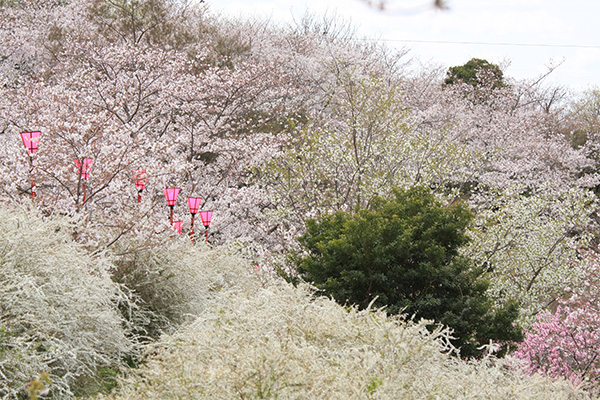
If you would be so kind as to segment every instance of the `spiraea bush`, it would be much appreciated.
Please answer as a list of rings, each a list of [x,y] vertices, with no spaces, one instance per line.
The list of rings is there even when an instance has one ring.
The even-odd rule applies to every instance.
[[[42,216],[34,207],[21,206],[0,210],[0,397],[8,399],[27,399],[27,393],[42,394],[47,398],[66,399],[91,393],[108,368],[116,374],[125,357],[137,353],[139,332],[154,329],[156,333],[173,332],[148,345],[143,361],[123,377],[116,392],[103,398],[122,399],[255,399],[264,398],[297,399],[387,399],[455,398],[516,399],[538,398],[567,399],[587,398],[585,393],[568,382],[528,376],[514,369],[507,361],[490,358],[469,362],[452,356],[448,330],[441,328],[430,333],[426,321],[413,322],[387,316],[384,311],[361,310],[340,306],[332,300],[317,296],[308,286],[293,287],[261,271],[226,248],[209,249],[200,243],[192,245],[186,237],[174,237],[169,245],[122,254],[116,249],[95,256],[72,239],[79,228],[76,222],[64,217]]]
[[[422,399],[474,398],[483,399],[575,399],[588,397],[582,391],[566,382],[528,376],[511,368],[506,361],[489,358],[470,362],[451,356],[447,330],[441,328],[431,333],[426,329],[427,321],[407,322],[397,317],[389,317],[383,311],[361,310],[344,307],[325,297],[316,297],[310,288],[303,286],[297,288],[280,282],[262,280],[263,285],[247,284],[258,277],[248,277],[239,285],[222,289],[207,302],[196,320],[173,335],[167,335],[149,348],[145,362],[121,383],[117,393],[105,398],[118,399]],[[230,266],[213,264],[207,268],[230,268]]]
[[[0,207],[0,399],[24,398],[27,385],[39,378],[40,374],[49,374],[50,384],[47,388],[51,397],[64,399],[73,397],[79,382],[94,377],[99,370],[118,367],[126,355],[130,355],[136,348],[135,342],[128,333],[128,326],[119,310],[129,303],[120,286],[111,279],[111,265],[102,258],[93,256],[72,239],[78,225],[74,221],[58,216],[43,216],[32,206]]]
[[[207,302],[217,293],[225,288],[239,287],[246,284],[249,290],[261,283],[256,280],[248,278],[250,262],[244,260],[234,252],[223,249],[212,250],[201,241],[192,243],[185,234],[172,238],[172,242],[159,247],[148,247],[125,253],[115,250],[110,257],[115,266],[113,279],[127,287],[136,306],[132,308],[131,319],[139,335],[155,340],[163,333],[172,333],[182,324],[192,322],[207,306]]]

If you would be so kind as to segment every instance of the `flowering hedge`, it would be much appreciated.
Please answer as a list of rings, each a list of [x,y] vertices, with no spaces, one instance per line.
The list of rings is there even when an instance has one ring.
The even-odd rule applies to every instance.
[[[93,376],[98,369],[122,365],[122,358],[135,350],[135,342],[128,334],[128,325],[122,316],[120,308],[126,309],[132,305],[120,286],[111,280],[111,266],[104,258],[92,256],[80,245],[73,241],[72,236],[78,225],[67,218],[41,215],[38,211],[27,206],[0,209],[0,399],[23,398],[26,385],[43,373],[49,373],[53,395],[62,399],[73,398],[73,387],[80,378]]]
[[[552,381],[508,369],[506,361],[487,358],[479,362],[468,362],[449,355],[449,331],[441,329],[428,334],[425,321],[405,322],[380,311],[348,309],[325,297],[315,297],[310,289],[265,280],[261,288],[251,288],[245,284],[220,291],[194,322],[173,335],[167,336],[149,348],[146,361],[123,382],[117,394],[107,397],[113,399],[260,399],[269,398],[292,399],[392,399],[409,398],[562,399],[587,398],[585,393],[565,381]],[[251,281],[257,277],[246,277]]]
[[[554,377],[566,377],[576,384],[584,381],[595,386],[600,375],[599,347],[600,343],[600,319],[598,314],[585,307],[573,310],[566,307],[559,307],[555,313],[547,312],[539,314],[537,322],[533,324],[532,329],[526,335],[526,339],[515,352],[514,356],[526,362],[526,370],[531,373],[539,372]]]

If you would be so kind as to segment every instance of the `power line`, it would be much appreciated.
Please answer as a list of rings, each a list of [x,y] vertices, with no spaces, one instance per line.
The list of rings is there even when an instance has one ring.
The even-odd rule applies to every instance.
[[[430,40],[399,39],[389,39],[381,38],[379,39],[359,39],[366,41],[391,42],[412,43],[437,44],[446,44],[469,45],[505,46],[528,47],[539,47],[562,48],[600,49],[600,45],[587,45],[565,44],[554,44],[532,43],[497,42],[460,41]]]

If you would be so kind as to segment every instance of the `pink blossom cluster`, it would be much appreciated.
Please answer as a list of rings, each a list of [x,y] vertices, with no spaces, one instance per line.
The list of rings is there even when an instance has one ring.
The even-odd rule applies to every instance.
[[[575,383],[580,383],[584,382],[594,390],[598,390],[600,371],[600,294],[598,288],[600,268],[599,255],[592,251],[583,253],[582,260],[576,263],[579,267],[585,269],[585,278],[579,282],[571,282],[570,293],[557,301],[558,305],[554,312],[547,310],[538,314],[537,320],[528,331],[524,340],[513,354],[517,358],[524,361],[524,368],[531,373],[539,372],[554,377],[564,377]]]
[[[512,355],[525,361],[525,369],[531,373],[539,372],[554,377],[564,377],[576,383],[586,380],[595,384],[600,374],[600,316],[585,307],[575,310],[560,306],[554,314],[548,311],[540,313],[537,322],[533,324],[524,341]]]

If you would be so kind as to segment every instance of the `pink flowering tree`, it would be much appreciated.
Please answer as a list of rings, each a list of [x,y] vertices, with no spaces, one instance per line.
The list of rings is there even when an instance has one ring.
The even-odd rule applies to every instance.
[[[600,292],[597,287],[600,282],[600,258],[598,253],[590,251],[582,254],[582,259],[574,263],[576,267],[585,270],[585,277],[581,279],[573,279],[568,283],[571,285],[569,293],[559,300],[548,310],[540,312],[524,340],[513,354],[518,359],[522,360],[525,369],[531,373],[539,372],[554,377],[564,377],[576,383],[583,382],[595,391],[599,389],[598,385],[600,376]]]
[[[1,108],[2,132],[6,137],[0,168],[3,178],[0,195],[7,202],[29,197],[29,171],[19,135],[21,131],[40,130],[42,134],[34,165],[39,206],[51,212],[79,214],[96,236],[85,239],[108,246],[128,234],[157,239],[155,232],[169,232],[162,190],[167,187],[181,187],[183,196],[198,196],[204,198],[203,209],[216,209],[211,231],[216,242],[228,239],[259,240],[262,234],[257,225],[269,230],[267,224],[259,224],[266,201],[259,188],[247,185],[249,171],[269,157],[280,139],[276,136],[286,127],[287,102],[292,93],[287,76],[275,62],[242,60],[233,50],[219,48],[230,39],[217,32],[207,37],[197,26],[210,30],[201,8],[163,1],[151,0],[143,2],[72,1],[66,4],[21,2],[1,17],[24,38],[0,43],[2,52],[11,56],[4,66],[27,61],[28,68],[20,67],[5,76]],[[147,170],[148,184],[139,205],[132,175],[136,169]],[[76,172],[74,159],[93,158],[94,162],[85,183]],[[183,198],[176,211],[190,222]],[[27,21],[35,27],[28,30]],[[84,199],[83,182],[87,186]]]
[[[539,372],[554,377],[564,377],[575,383],[586,381],[593,385],[597,384],[600,373],[600,349],[600,317],[596,306],[585,304],[574,310],[568,307],[559,306],[555,312],[545,311],[538,315],[538,319],[527,333],[524,341],[512,355],[524,361],[525,369],[531,373]]]

